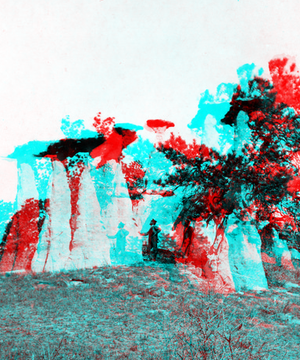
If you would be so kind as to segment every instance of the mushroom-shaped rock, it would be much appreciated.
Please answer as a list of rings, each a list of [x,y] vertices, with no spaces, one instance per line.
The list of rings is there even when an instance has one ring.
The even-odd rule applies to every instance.
[[[160,142],[164,141],[163,140],[163,136],[165,132],[168,128],[173,127],[175,126],[173,122],[168,121],[164,120],[157,119],[153,120],[147,120],[146,125],[147,123],[147,127],[152,129],[155,133],[157,137],[157,141]]]
[[[116,129],[120,128],[119,129],[135,131],[135,132],[141,130],[143,130],[143,127],[135,124],[127,123],[116,123],[114,127],[116,128],[114,129]]]
[[[114,160],[118,162],[122,153],[122,150],[137,139],[137,136],[135,131],[119,127],[114,129],[110,135],[104,143],[95,148],[91,151],[90,156],[95,159],[95,163],[98,168],[102,166],[110,160]]]

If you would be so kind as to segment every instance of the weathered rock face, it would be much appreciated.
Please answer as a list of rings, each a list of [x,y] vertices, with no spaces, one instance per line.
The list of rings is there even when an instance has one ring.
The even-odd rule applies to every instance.
[[[33,171],[34,171],[36,188],[38,192],[39,198],[38,196],[39,200],[43,200],[44,201],[47,199],[48,187],[49,180],[52,173],[53,168],[51,159],[47,158],[36,158],[31,164]]]
[[[71,239],[71,231],[69,222],[71,215],[70,192],[67,180],[65,168],[59,161],[53,161],[53,171],[49,186],[49,195],[50,203],[48,212],[42,230],[40,234],[40,238],[36,253],[32,262],[32,270],[37,272],[46,271],[59,271],[63,270],[70,253],[69,247]]]
[[[18,181],[17,204],[17,208],[21,210],[21,206],[25,204],[26,200],[29,199],[37,200],[39,199],[39,195],[37,190],[35,181],[34,172],[30,165],[26,163],[20,163],[22,164],[18,164]]]
[[[286,241],[279,238],[278,232],[273,228],[273,234],[272,232],[273,238],[273,243],[272,250],[275,256],[276,262],[278,266],[281,266],[289,270],[294,270],[294,267],[291,258],[291,254],[288,248]]]
[[[39,189],[39,182],[40,178],[37,177],[37,169],[41,170],[40,161],[30,157],[26,157],[26,162],[22,162],[18,161],[18,189],[15,206],[17,211],[12,218],[8,232],[3,239],[0,263],[0,272],[11,271],[30,271],[32,260],[36,251],[39,240],[39,231],[44,219],[43,215],[46,203],[45,198],[41,196]],[[43,179],[45,176],[45,170],[40,174]]]
[[[270,223],[263,228],[261,232],[261,237],[263,246],[262,247],[262,258],[264,262],[275,264],[289,270],[294,270],[294,266],[292,262],[292,257],[291,253],[288,248],[287,244],[285,240],[280,239],[277,231]]]
[[[37,199],[30,199],[31,203],[25,201],[26,209],[22,211],[22,216],[28,220],[32,226],[22,223],[22,229],[18,230],[18,224],[20,224],[20,210],[11,230],[7,237],[7,245],[0,263],[0,268],[4,271],[10,271],[17,268],[31,269],[36,272],[49,271],[57,271],[107,265],[111,264],[110,253],[111,244],[107,235],[116,235],[121,222],[125,224],[124,231],[130,233],[124,237],[125,243],[126,256],[116,262],[127,263],[142,261],[142,239],[138,232],[138,226],[135,222],[132,206],[124,176],[120,165],[114,159],[99,169],[91,169],[90,158],[85,154],[80,154],[73,158],[69,158],[63,162],[52,160],[52,173],[47,184],[43,178],[48,194],[41,194],[48,200],[40,202],[35,185],[34,173],[28,164],[20,166],[23,176],[27,176],[32,184],[33,189],[26,183],[22,184],[22,176],[19,177],[19,187],[21,191],[18,200],[20,204],[30,191]],[[27,219],[27,214],[34,214],[34,219]],[[42,208],[47,201],[47,208]],[[44,214],[41,218],[41,210]]]
[[[188,257],[188,261],[197,267],[202,269],[202,272],[205,277],[210,283],[211,289],[220,293],[234,292],[235,288],[229,265],[228,252],[229,246],[226,238],[224,234],[224,229],[222,225],[216,225],[213,220],[208,223],[201,221],[196,221],[189,254]],[[183,229],[182,231],[182,237],[183,235]]]
[[[0,271],[3,272],[8,271],[31,270],[31,262],[35,252],[39,238],[39,229],[40,211],[39,196],[36,184],[34,171],[31,166],[32,159],[26,159],[26,162],[22,162],[18,161],[18,189],[15,207],[17,211],[11,219],[11,225],[7,234],[2,240],[5,242],[1,246],[3,249],[3,253],[0,259]]]
[[[161,196],[159,195],[152,195],[144,194],[142,199],[139,203],[137,210],[137,214],[136,215],[138,223],[141,227],[141,232],[147,232],[149,229],[151,220],[154,218],[155,220],[157,215],[154,211],[154,205],[156,201],[158,201]]]
[[[230,247],[228,239],[225,233],[225,230],[223,224],[218,224],[216,234],[216,239],[213,245],[214,250],[212,258],[208,255],[209,259],[210,267],[212,271],[218,274],[222,281],[218,288],[220,288],[219,292],[232,292],[237,290],[236,283],[231,270],[230,264],[229,251]],[[213,261],[215,257],[215,270],[213,266],[214,265]],[[216,256],[213,255],[216,254]]]
[[[231,214],[228,219],[225,234],[229,247],[229,253],[228,253],[230,268],[235,287],[237,291],[245,290],[266,289],[268,288],[267,282],[261,259],[261,241],[257,230],[250,220],[243,221],[237,218],[235,214]]]
[[[273,229],[272,225],[268,223],[268,224],[263,227],[260,231],[261,243],[261,250],[262,252],[271,256],[273,256],[272,250],[274,239],[273,241],[274,235],[272,228]]]
[[[212,220],[208,223],[200,221],[195,222],[194,232],[191,245],[189,259],[192,262],[196,264],[203,269],[205,266],[208,260],[207,256],[215,240],[216,236],[216,225]],[[211,273],[208,268],[204,274],[208,276],[207,272]]]
[[[268,289],[267,282],[262,264],[260,251],[261,241],[256,228],[250,221],[242,221],[233,214],[229,216],[225,229],[222,223],[216,225],[213,220],[209,224],[199,221],[196,222],[189,261],[202,268],[204,276],[210,281],[215,291],[221,292],[263,289]]]
[[[102,224],[100,213],[100,207],[88,167],[86,167],[81,175],[80,186],[78,200],[78,209],[79,214],[77,218],[76,228],[72,242],[70,244],[70,254],[67,262],[65,266],[66,270],[70,269],[91,268],[94,266],[102,266],[110,264],[109,242]]]
[[[290,251],[291,257],[292,262],[294,267],[298,269],[299,267],[300,269],[300,255],[299,251],[295,250],[297,249],[292,248]]]
[[[297,252],[297,250],[293,248],[293,249],[290,250],[291,255],[291,259],[294,260],[300,260],[300,254],[298,250]]]

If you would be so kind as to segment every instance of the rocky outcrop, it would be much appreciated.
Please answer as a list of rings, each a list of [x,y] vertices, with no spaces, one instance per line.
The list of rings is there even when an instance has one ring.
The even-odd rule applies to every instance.
[[[18,181],[17,202],[17,206],[18,210],[22,208],[20,207],[25,204],[26,200],[30,199],[37,200],[39,199],[39,195],[36,186],[35,178],[33,169],[32,168],[29,164],[24,162],[25,163],[19,163],[18,166]]]
[[[188,261],[198,267],[202,268],[202,273],[210,282],[215,291],[221,292],[260,290],[268,288],[266,277],[262,264],[260,249],[261,245],[260,237],[257,230],[250,219],[241,220],[235,214],[231,214],[226,222],[217,224],[212,220],[208,223],[201,221],[196,221],[194,231],[191,248]]]
[[[235,287],[230,268],[228,255],[229,245],[224,233],[224,228],[222,224],[216,225],[212,219],[210,222],[196,221],[195,223],[190,252],[187,260],[196,267],[202,269],[203,276],[210,282],[211,289],[220,293],[226,293],[235,291]]]
[[[138,227],[135,220],[132,208],[132,203],[130,199],[127,186],[121,167],[120,163],[112,164],[115,176],[114,177],[114,189],[113,193],[111,197],[111,201],[107,209],[107,215],[106,222],[108,225],[108,231],[116,233],[120,222],[125,224],[125,228],[129,233],[126,239],[125,251],[132,254],[132,261],[141,260],[142,258],[142,239],[138,232]]]
[[[224,232],[224,228],[222,223],[218,224],[207,226],[204,232],[204,235],[206,239],[206,243],[201,255],[203,263],[203,271],[205,276],[209,281],[213,290],[220,293],[227,293],[235,291],[235,284],[233,280],[229,263],[229,244]],[[215,237],[213,238],[214,233]]]
[[[274,254],[276,261],[277,265],[289,270],[294,270],[294,267],[291,258],[291,254],[288,248],[286,240],[280,239],[279,236],[278,232],[273,228],[273,243],[272,250]]]
[[[262,258],[264,262],[276,264],[277,266],[281,266],[288,270],[294,270],[294,265],[293,265],[291,253],[287,245],[286,240],[280,239],[277,231],[270,223],[263,228],[261,232],[262,244],[263,244],[262,249]]]
[[[64,270],[107,265],[111,263],[110,256],[110,241],[106,235],[115,235],[121,222],[125,224],[124,234],[128,230],[125,247],[127,256],[126,263],[134,262],[142,260],[142,242],[134,216],[126,182],[119,162],[123,149],[137,139],[135,131],[117,127],[106,137],[97,134],[92,137],[79,139],[64,139],[51,144],[28,144],[18,148],[10,157],[18,160],[18,192],[17,199],[18,211],[5,236],[6,244],[1,244],[0,258],[0,267],[4,271],[11,271],[16,268],[31,269],[36,272]],[[31,216],[25,224],[26,212]]]
[[[21,205],[24,200],[28,211],[28,205],[24,198],[31,192],[38,200],[32,199],[30,210],[34,204],[34,219],[27,219],[31,226],[23,222],[20,230],[16,224],[20,222],[20,218],[16,219],[7,238],[7,244],[0,265],[1,271],[10,271],[21,268],[30,269],[36,272],[49,271],[58,271],[107,265],[111,264],[110,253],[111,242],[106,235],[116,235],[120,223],[124,223],[129,233],[125,243],[126,257],[118,261],[127,264],[142,260],[142,239],[138,232],[138,226],[135,221],[127,186],[121,167],[115,160],[111,160],[101,168],[97,169],[91,165],[91,159],[83,154],[61,161],[52,158],[52,173],[46,186],[48,190],[46,197],[47,207],[41,211],[39,198],[35,185],[34,173],[29,164],[22,164],[20,168],[32,184],[32,188],[19,177],[19,189],[21,189],[18,200]],[[29,261],[24,261],[24,255]],[[41,212],[43,217],[41,222]]]
[[[300,255],[299,251],[295,250],[297,249],[292,248],[290,251],[291,257],[292,262],[295,268],[300,268]]]
[[[244,145],[249,143],[251,136],[251,131],[248,124],[249,116],[244,111],[240,111],[237,116],[236,121],[237,123],[235,128],[234,147],[235,151],[237,155],[243,155],[242,151],[241,151]]]
[[[0,272],[25,270],[23,271],[30,271],[33,257],[36,251],[39,240],[39,232],[44,219],[45,199],[41,200],[38,185],[37,170],[40,160],[36,160],[31,157],[27,157],[22,161],[18,161],[17,167],[18,169],[18,188],[15,206],[17,211],[13,216],[2,239],[0,261]]]

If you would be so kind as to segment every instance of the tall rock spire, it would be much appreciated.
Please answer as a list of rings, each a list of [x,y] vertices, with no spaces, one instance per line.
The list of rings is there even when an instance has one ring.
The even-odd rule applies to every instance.
[[[69,221],[71,216],[70,191],[67,180],[65,168],[60,161],[54,160],[52,163],[53,167],[53,171],[49,185],[49,194],[50,204],[42,230],[40,234],[40,238],[36,253],[32,262],[32,270],[37,272],[44,271],[62,271],[69,256],[69,246],[71,239],[71,233]]]

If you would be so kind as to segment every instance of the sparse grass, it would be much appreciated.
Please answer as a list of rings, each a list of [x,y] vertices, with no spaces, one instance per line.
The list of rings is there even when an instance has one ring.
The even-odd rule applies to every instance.
[[[300,297],[294,291],[294,296],[285,292],[276,291],[233,294],[226,296],[209,292],[205,294],[192,286],[187,278],[181,275],[177,266],[149,263],[149,267],[143,264],[129,267],[108,267],[95,270],[85,270],[56,274],[21,275],[1,276],[0,359],[58,360],[63,359],[222,359],[299,359],[299,334],[300,326],[297,322],[300,305]],[[72,286],[71,279],[84,280],[82,284]]]

